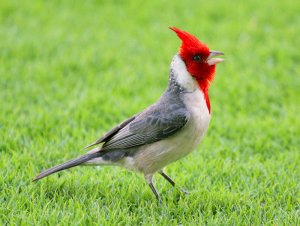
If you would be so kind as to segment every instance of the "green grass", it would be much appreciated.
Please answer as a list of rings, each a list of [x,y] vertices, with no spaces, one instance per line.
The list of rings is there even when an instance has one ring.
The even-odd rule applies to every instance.
[[[300,72],[299,3],[293,0],[277,1],[189,1],[150,1],[142,3],[135,1],[11,1],[5,0],[0,2],[0,195],[0,224],[19,225],[79,225],[83,224],[104,225],[133,225],[137,224],[168,225],[261,225],[300,225]],[[182,186],[190,190],[191,194],[186,196],[171,187],[159,176],[155,177],[156,185],[164,200],[160,207],[141,176],[119,168],[107,167],[75,168],[50,177],[38,183],[31,183],[31,179],[41,170],[82,154],[81,148],[93,141],[114,125],[154,102],[166,88],[170,61],[181,43],[167,26],[177,26],[194,34],[214,49],[226,52],[226,62],[218,66],[216,78],[210,89],[213,116],[208,133],[198,150],[184,159],[169,166],[166,171]]]

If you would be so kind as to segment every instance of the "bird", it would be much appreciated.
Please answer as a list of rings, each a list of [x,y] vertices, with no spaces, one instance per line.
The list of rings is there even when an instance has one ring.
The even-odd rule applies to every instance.
[[[97,166],[107,165],[123,167],[131,171],[142,173],[147,183],[157,199],[161,203],[161,198],[153,183],[153,174],[158,173],[173,186],[177,185],[172,178],[165,173],[165,167],[171,163],[183,158],[197,148],[208,128],[211,117],[211,109],[208,91],[210,85],[214,78],[217,64],[223,62],[223,58],[216,57],[224,55],[221,51],[209,50],[208,46],[193,35],[176,27],[168,27],[176,33],[181,42],[179,50],[172,59],[170,67],[168,85],[166,89],[159,99],[153,104],[114,127],[93,143],[84,148],[91,149],[85,154],[64,163],[43,171],[32,180],[37,181],[54,173],[80,165],[93,165]]]

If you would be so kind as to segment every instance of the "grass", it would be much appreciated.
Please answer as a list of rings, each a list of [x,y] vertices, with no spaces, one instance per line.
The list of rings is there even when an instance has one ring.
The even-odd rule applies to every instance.
[[[0,138],[0,224],[19,225],[132,225],[204,225],[300,225],[300,120],[299,115],[300,105],[299,2],[290,0],[282,1],[251,1],[247,2],[209,1],[170,2],[157,0],[141,3],[137,1],[0,1]],[[208,133],[198,150],[184,159],[169,166],[166,171],[182,186],[190,190],[191,194],[187,196],[172,188],[160,177],[156,175],[156,186],[164,199],[162,205],[158,205],[141,175],[131,173],[119,168],[105,167],[75,168],[48,178],[35,184],[30,181],[39,171],[84,153],[81,148],[93,141],[114,125],[144,108],[156,100],[166,87],[170,60],[177,50],[180,42],[167,26],[177,26],[198,36],[212,48],[226,53],[226,62],[218,66],[216,78],[210,89],[213,116]]]

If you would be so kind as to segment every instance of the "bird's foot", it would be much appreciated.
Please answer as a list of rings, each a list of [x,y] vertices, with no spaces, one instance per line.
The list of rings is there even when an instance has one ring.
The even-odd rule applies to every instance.
[[[175,186],[183,193],[185,194],[183,195],[188,195],[191,193],[189,191],[179,186]]]

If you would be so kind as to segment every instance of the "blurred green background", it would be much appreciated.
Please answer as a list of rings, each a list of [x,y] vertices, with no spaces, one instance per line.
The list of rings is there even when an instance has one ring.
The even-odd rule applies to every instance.
[[[217,225],[300,224],[300,194],[299,190],[300,168],[300,82],[299,53],[300,3],[294,0],[276,1],[160,1],[11,1],[5,0],[0,2],[0,213],[0,224],[31,225],[117,225],[147,224],[158,225]],[[225,63],[218,65],[216,77],[210,89],[212,112],[212,121],[207,135],[197,150],[184,159],[169,166],[166,171],[182,186],[192,193],[186,197],[157,176],[156,185],[164,200],[161,206],[157,204],[143,177],[118,168],[107,167],[77,168],[50,177],[36,184],[30,181],[40,171],[83,153],[82,147],[92,142],[113,126],[157,100],[167,85],[169,65],[180,44],[175,34],[169,30],[167,26],[176,26],[197,36],[211,48],[225,52]]]

